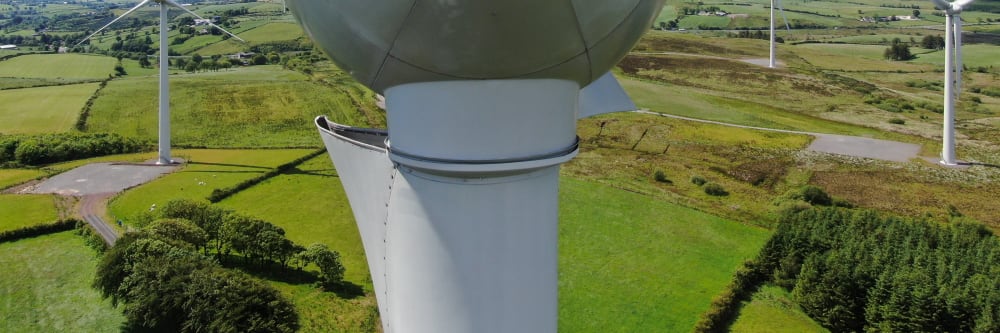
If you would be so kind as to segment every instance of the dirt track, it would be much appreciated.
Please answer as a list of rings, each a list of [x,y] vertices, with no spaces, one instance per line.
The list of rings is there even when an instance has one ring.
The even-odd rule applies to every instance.
[[[920,145],[884,140],[851,136],[788,130],[772,129],[759,127],[739,125],[660,113],[642,110],[634,112],[685,120],[741,128],[806,135],[817,137],[807,149],[814,151],[835,154],[900,162],[906,162],[919,156]]]

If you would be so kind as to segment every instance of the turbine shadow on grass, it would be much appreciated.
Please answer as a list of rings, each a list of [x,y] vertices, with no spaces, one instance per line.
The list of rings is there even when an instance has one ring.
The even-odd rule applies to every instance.
[[[269,170],[273,168],[268,167],[252,165],[235,164],[223,163],[198,162],[190,161],[186,164],[193,165],[207,165],[218,166],[239,167],[265,169]]]

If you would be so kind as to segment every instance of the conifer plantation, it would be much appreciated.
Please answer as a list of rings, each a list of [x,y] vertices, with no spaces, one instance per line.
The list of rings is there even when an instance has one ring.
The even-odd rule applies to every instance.
[[[947,225],[921,220],[914,220],[882,215],[876,212],[830,208],[826,209],[812,209],[786,215],[757,260],[764,273],[773,272],[773,282],[791,291],[794,297],[808,315],[833,332],[1000,332],[1000,240],[980,224],[957,222]]]

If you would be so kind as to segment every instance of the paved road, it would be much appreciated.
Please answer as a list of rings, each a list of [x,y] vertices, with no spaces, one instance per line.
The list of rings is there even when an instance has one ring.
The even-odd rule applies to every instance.
[[[105,193],[103,194],[90,194],[86,195],[81,198],[78,212],[83,218],[102,237],[109,246],[114,245],[119,236],[115,229],[114,229],[100,217],[103,213],[103,208],[106,204],[106,200],[115,194],[113,193]]]
[[[177,169],[177,165],[163,166],[148,164],[95,163],[76,168],[50,178],[34,186],[27,192],[36,194],[51,193],[67,196],[75,196],[80,197],[80,204],[78,210],[79,215],[93,227],[109,245],[113,245],[119,235],[101,216],[105,216],[106,202],[113,195],[132,187],[148,182]]]
[[[677,119],[741,128],[814,136],[816,138],[807,149],[812,151],[899,162],[907,162],[911,159],[917,157],[920,150],[920,145],[893,141],[851,136],[788,130],[774,129],[750,126],[738,125],[720,122],[659,113],[646,110],[638,110],[637,113],[655,115]]]

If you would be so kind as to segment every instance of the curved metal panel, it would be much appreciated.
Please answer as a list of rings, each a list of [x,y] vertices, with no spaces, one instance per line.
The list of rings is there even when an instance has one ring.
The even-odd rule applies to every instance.
[[[619,26],[603,39],[597,42],[589,51],[594,80],[617,64],[628,53],[638,40],[651,26],[653,21],[663,7],[664,0],[642,0]]]
[[[415,0],[389,0],[367,1],[345,0],[287,0],[287,5],[299,20],[305,31],[334,61],[338,66],[364,84],[371,86],[383,63]]]
[[[289,4],[307,32],[336,63],[366,85],[379,92],[396,85],[418,82],[479,79],[548,78],[571,80],[582,86],[587,85],[613,66],[649,27],[653,18],[662,7],[663,0],[373,0],[366,1],[334,0],[323,1],[290,0]]]
[[[388,235],[388,299],[391,307],[388,312],[390,332],[435,333],[462,333],[557,332],[558,312],[557,296],[558,286],[558,165],[529,174],[492,181],[436,177],[402,169],[390,199]]]
[[[389,304],[385,295],[386,287],[385,277],[386,235],[385,225],[387,221],[389,193],[396,169],[388,158],[386,149],[370,144],[378,141],[366,136],[378,136],[377,131],[348,133],[340,133],[331,126],[339,126],[345,130],[350,127],[328,123],[323,116],[316,118],[316,125],[338,173],[358,225],[379,307],[380,313],[387,314]],[[384,328],[388,317],[382,316],[382,323]]]
[[[455,1],[418,1],[390,53],[394,56],[429,72],[467,79],[483,79],[517,77],[552,67],[585,52],[585,46],[578,30],[575,14],[568,0],[547,1],[529,0],[479,1]]]
[[[618,0],[614,1],[602,0],[572,0],[572,4],[579,21],[580,30],[588,48],[593,47],[596,43],[604,38],[620,25],[623,21],[634,10],[641,0]]]
[[[387,119],[393,151],[430,160],[479,161],[515,160],[561,152],[575,143],[576,136],[575,129],[576,106],[580,88],[574,81],[547,79],[527,80],[489,80],[430,82],[400,85],[386,90]]]

